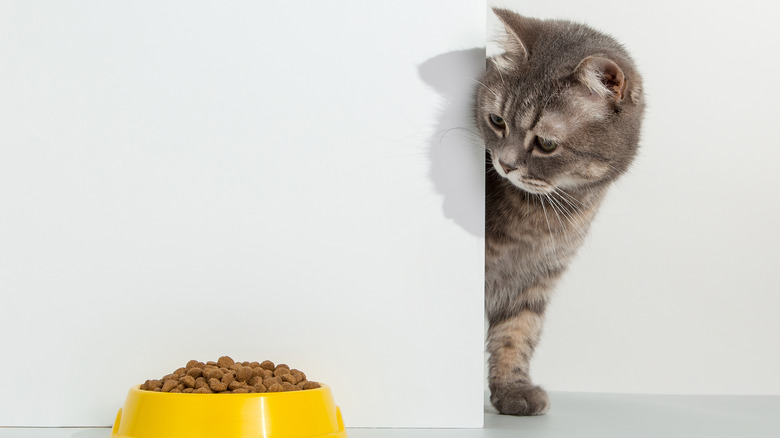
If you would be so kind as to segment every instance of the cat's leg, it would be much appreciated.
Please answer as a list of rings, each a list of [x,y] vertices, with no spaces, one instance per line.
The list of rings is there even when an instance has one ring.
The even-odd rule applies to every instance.
[[[510,315],[504,315],[499,319],[489,320],[487,347],[490,354],[489,365],[489,388],[491,392],[491,402],[497,410],[503,414],[518,415],[540,415],[545,413],[549,406],[548,396],[542,388],[533,384],[529,376],[529,362],[540,336],[543,322],[543,305],[542,308],[527,307]]]

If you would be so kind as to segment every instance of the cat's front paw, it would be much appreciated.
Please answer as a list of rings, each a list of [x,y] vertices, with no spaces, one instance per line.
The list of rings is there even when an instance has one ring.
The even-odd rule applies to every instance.
[[[540,387],[532,384],[514,383],[490,384],[491,396],[490,401],[496,409],[502,414],[523,416],[540,415],[546,413],[549,407],[549,399],[546,392]]]

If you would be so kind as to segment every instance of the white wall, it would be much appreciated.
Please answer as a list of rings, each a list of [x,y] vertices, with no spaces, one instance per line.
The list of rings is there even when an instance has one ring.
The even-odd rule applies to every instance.
[[[483,47],[485,10],[480,2],[443,0],[431,2],[229,2],[1,2],[0,7],[0,205],[0,375],[5,376],[0,396],[0,425],[59,426],[110,425],[130,386],[165,374],[194,358],[206,361],[227,353],[238,359],[286,362],[331,385],[348,426],[480,426],[482,422],[483,189],[480,150],[460,135],[441,135],[445,129],[468,122],[470,109],[463,105],[484,62]]]
[[[566,18],[586,22],[619,38],[631,52],[644,75],[648,106],[640,156],[631,172],[614,187],[593,228],[591,236],[560,287],[548,313],[546,332],[532,366],[533,377],[549,389],[604,392],[780,394],[780,299],[777,282],[780,260],[779,149],[778,110],[780,86],[774,76],[780,68],[780,31],[777,25],[780,8],[777,3],[753,1],[734,3],[693,2],[541,1],[494,1],[531,17]],[[490,16],[489,39],[500,26]]]

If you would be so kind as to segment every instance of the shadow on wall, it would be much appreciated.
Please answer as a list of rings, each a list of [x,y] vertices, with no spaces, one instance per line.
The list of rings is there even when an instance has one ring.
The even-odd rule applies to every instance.
[[[444,99],[435,134],[430,138],[431,178],[437,191],[443,195],[443,208],[445,216],[473,235],[484,238],[484,214],[475,214],[474,210],[484,211],[484,146],[474,123],[474,91],[478,84],[477,79],[485,70],[485,48],[475,48],[467,50],[448,52],[429,59],[419,66],[418,70],[421,78],[426,84],[434,88]]]

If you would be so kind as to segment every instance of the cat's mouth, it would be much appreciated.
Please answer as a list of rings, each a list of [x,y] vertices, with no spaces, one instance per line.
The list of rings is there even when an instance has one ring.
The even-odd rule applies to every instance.
[[[517,187],[529,193],[545,195],[555,191],[555,187],[545,181],[524,175],[522,169],[515,169],[508,172],[500,165],[497,158],[493,157],[492,162],[494,168],[500,175],[508,180]]]

